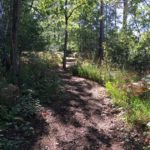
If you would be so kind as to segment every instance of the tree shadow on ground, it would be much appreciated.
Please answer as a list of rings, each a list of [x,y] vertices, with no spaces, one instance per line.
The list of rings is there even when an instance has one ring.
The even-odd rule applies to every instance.
[[[88,102],[94,100],[96,101],[97,100],[92,97],[92,92],[90,91],[93,87],[92,82],[90,82],[87,80],[82,79],[79,82],[77,77],[74,81],[70,76],[64,75],[63,74],[63,79],[61,87],[61,94],[49,103],[48,108],[52,110],[59,119],[62,124],[70,124],[77,126],[81,126],[83,125],[79,125],[79,121],[72,117],[78,110],[82,111],[82,112],[86,119],[90,118],[91,115],[93,110],[98,110],[96,111],[103,109],[99,106],[95,104],[92,104]],[[101,114],[99,113],[98,113],[96,114]],[[73,110],[70,109],[72,108]],[[98,104],[98,101],[97,102]]]
[[[92,82],[81,78],[71,77],[70,75],[62,72],[60,75],[62,80],[61,88],[61,92],[60,95],[58,95],[46,106],[48,111],[52,112],[52,116],[49,116],[55,118],[55,122],[51,122],[50,125],[53,129],[53,123],[66,131],[68,130],[68,133],[65,133],[66,135],[70,132],[77,132],[75,136],[77,136],[77,139],[70,140],[72,138],[68,138],[69,141],[63,140],[62,140],[58,132],[54,135],[57,137],[57,142],[59,143],[60,149],[68,150],[69,149],[78,149],[78,147],[84,147],[84,149],[94,150],[101,147],[101,145],[105,145],[107,147],[111,146],[110,145],[110,138],[105,133],[101,131],[101,132],[92,125],[90,124],[93,124],[91,117],[96,116],[100,119],[103,119],[101,115],[103,108],[101,105],[97,105],[100,103],[97,98],[94,98],[92,89],[95,84]],[[79,134],[78,130],[82,129],[86,132]],[[103,100],[103,98],[100,99]],[[93,101],[93,103],[90,102]],[[49,133],[52,134],[54,133]],[[73,134],[75,133],[70,133]]]
[[[59,141],[60,145],[58,146],[61,148],[63,147],[64,150],[78,150],[76,149],[83,150],[97,150],[101,148],[105,148],[104,147],[109,149],[109,148],[111,145],[111,141],[110,137],[106,135],[101,131],[101,132],[96,129],[97,128],[91,127],[87,127],[87,133],[83,136],[79,136],[79,138],[75,139],[72,141],[67,142],[65,141]]]
[[[61,79],[62,79],[61,84],[61,88],[60,93],[53,98],[45,107],[50,114],[49,119],[50,120],[49,125],[49,129],[45,133],[42,127],[40,133],[44,133],[38,135],[39,139],[44,137],[46,142],[42,143],[40,148],[35,150],[40,150],[43,145],[48,145],[49,149],[68,150],[90,150],[107,149],[111,149],[114,140],[112,135],[108,133],[106,130],[101,129],[101,125],[106,118],[102,117],[103,112],[107,110],[109,106],[106,106],[105,101],[105,96],[101,95],[103,96],[97,98],[93,96],[94,89],[95,83],[81,78],[72,77],[70,74],[65,73],[62,71],[58,72]],[[35,144],[38,139],[37,137],[33,144]],[[129,150],[133,145],[129,145]],[[100,123],[100,127],[96,126]],[[51,137],[48,140],[49,135]],[[107,118],[109,115],[107,113]],[[39,124],[37,122],[37,127]],[[110,117],[112,117],[112,113],[111,115]],[[119,134],[119,132],[116,133]],[[108,117],[107,120],[108,122]],[[108,124],[109,127],[109,123]],[[105,125],[104,128],[105,129]]]
[[[33,145],[43,136],[48,135],[49,131],[49,125],[44,119],[40,118],[35,118],[31,121],[32,123],[34,128],[35,134],[34,132],[34,136],[29,137],[28,136],[26,140],[30,143],[28,144],[26,143],[22,144],[20,148],[18,149],[21,150],[31,150],[33,149]]]

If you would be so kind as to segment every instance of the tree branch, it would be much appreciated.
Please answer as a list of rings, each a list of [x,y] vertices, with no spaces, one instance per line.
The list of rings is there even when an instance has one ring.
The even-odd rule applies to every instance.
[[[79,5],[72,9],[70,13],[67,17],[69,19],[72,15],[75,10],[81,6],[85,4],[86,3],[83,3]]]

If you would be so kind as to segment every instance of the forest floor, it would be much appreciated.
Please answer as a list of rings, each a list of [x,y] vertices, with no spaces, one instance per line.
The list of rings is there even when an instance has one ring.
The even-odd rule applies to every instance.
[[[72,76],[69,72],[65,72],[60,68],[58,72],[62,83],[61,88],[61,94],[54,96],[54,100],[52,101],[46,106],[42,108],[43,116],[45,120],[46,124],[43,126],[39,127],[39,124],[37,124],[38,128],[43,132],[34,142],[31,149],[34,150],[143,150],[143,141],[142,132],[140,132],[140,128],[129,129],[123,121],[122,116],[125,112],[121,109],[116,107],[112,104],[109,96],[108,96],[104,87],[96,83],[83,78],[77,77]]]

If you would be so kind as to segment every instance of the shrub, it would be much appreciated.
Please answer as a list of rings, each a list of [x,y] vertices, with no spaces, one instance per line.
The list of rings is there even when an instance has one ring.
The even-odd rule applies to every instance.
[[[23,88],[27,88],[40,89],[40,87],[42,92],[42,90],[49,91],[47,90],[51,88],[51,91],[53,86],[55,91],[56,88],[57,80],[57,75],[54,71],[54,67],[55,69],[58,64],[59,64],[60,60],[60,58],[56,58],[59,56],[55,55],[53,57],[53,55],[47,52],[42,53],[44,52],[34,53],[35,52],[31,53],[27,53],[27,62],[23,61],[25,60],[23,59],[21,71],[20,76],[20,81],[22,82]],[[49,93],[50,94],[53,92]]]
[[[150,69],[150,45],[149,40],[150,42],[150,36],[149,38],[150,31],[143,33],[139,41],[134,48],[133,54],[131,54],[130,62],[130,66],[131,65],[138,71],[145,71]]]
[[[14,107],[13,107],[11,111],[11,115],[18,115],[24,118],[24,117],[28,117],[29,118],[33,117],[40,106],[40,100],[33,98],[32,94],[30,93],[27,95],[23,95],[22,98],[21,96],[19,101],[18,104]]]
[[[43,102],[45,103],[49,102],[49,100],[50,102],[53,96],[58,94],[59,92],[60,81],[57,75],[58,74],[53,73],[50,78],[44,78],[34,83],[33,87],[37,95],[40,99],[43,104]]]
[[[39,109],[40,105],[40,104],[39,100],[32,97],[31,93],[28,94],[21,97],[20,96],[20,100],[17,105],[11,108],[7,109],[7,107],[1,106],[0,109],[1,116],[3,114],[4,116],[0,117],[0,126],[1,130],[0,149],[6,150],[11,149],[21,149],[20,146],[24,144],[29,144],[29,139],[34,136],[35,132],[34,124],[33,123],[35,119],[35,115]]]

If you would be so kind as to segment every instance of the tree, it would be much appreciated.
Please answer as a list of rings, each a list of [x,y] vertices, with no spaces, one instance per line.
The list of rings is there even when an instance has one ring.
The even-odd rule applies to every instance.
[[[18,75],[18,71],[20,70],[18,70],[17,57],[17,37],[18,23],[19,7],[19,2],[21,1],[17,0],[13,0],[12,5],[12,40],[11,38],[12,46],[11,59],[13,70],[13,75],[14,77]]]
[[[123,0],[123,30],[126,31],[127,29],[127,25],[128,11],[128,0]]]
[[[63,64],[63,68],[65,71],[66,67],[66,58],[67,54],[68,40],[68,27],[70,16],[71,18],[73,14],[75,10],[76,10],[81,6],[86,3],[84,3],[84,1],[79,2],[81,1],[79,1],[75,3],[72,3],[71,0],[69,4],[68,0],[65,0],[64,5],[64,10],[65,24],[65,30],[64,45],[64,51]],[[71,7],[70,9],[68,8]]]
[[[64,4],[65,9],[64,13],[65,17],[65,32],[64,45],[64,51],[63,64],[63,69],[66,69],[66,55],[67,51],[68,37],[68,21],[70,16],[68,16],[68,0],[65,0],[65,6]]]
[[[103,0],[100,0],[100,23],[99,38],[99,54],[100,64],[103,59],[104,55],[104,53],[103,55],[104,51],[103,47],[104,41],[104,4]]]

